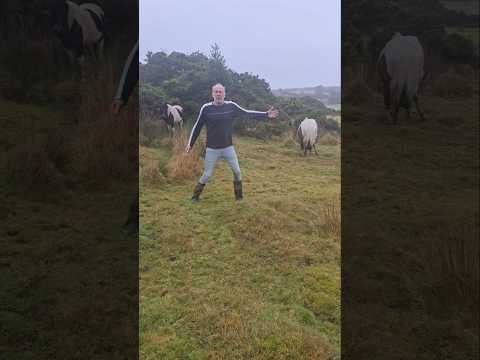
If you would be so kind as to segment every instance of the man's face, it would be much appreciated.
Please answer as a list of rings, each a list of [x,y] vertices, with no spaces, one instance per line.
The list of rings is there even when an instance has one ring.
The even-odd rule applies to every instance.
[[[222,104],[224,102],[225,94],[225,90],[223,86],[219,85],[215,85],[212,89],[212,96],[214,100],[214,102],[218,104]]]

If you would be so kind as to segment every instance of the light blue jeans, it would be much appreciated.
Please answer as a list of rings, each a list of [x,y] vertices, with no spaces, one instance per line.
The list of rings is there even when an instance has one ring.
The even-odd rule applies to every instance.
[[[233,145],[228,147],[219,149],[206,148],[205,162],[205,166],[204,171],[202,175],[199,180],[199,183],[206,184],[209,178],[213,173],[214,168],[218,159],[223,158],[227,161],[233,173],[235,181],[241,181],[241,174],[237,156]]]

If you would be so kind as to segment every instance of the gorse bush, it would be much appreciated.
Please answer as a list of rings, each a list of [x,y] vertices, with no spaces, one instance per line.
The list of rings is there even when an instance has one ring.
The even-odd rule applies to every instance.
[[[269,139],[273,136],[280,136],[285,135],[289,127],[286,122],[282,121],[278,119],[271,120],[257,121],[253,120],[247,121],[237,121],[234,127],[236,134],[253,137],[255,138],[264,140]]]
[[[139,143],[143,146],[158,148],[160,145],[162,139],[168,136],[165,123],[162,119],[153,117],[143,117],[143,120],[140,121],[140,138]]]
[[[475,59],[475,52],[473,42],[465,37],[456,33],[452,33],[445,36],[443,44],[443,55],[447,58],[453,60]]]

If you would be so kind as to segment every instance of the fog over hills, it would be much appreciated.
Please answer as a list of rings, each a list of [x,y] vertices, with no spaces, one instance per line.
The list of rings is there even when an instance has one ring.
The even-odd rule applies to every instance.
[[[310,96],[317,99],[327,105],[335,105],[340,104],[341,98],[340,86],[324,86],[321,85],[313,87],[298,88],[280,89],[273,89],[272,91],[275,96],[287,97],[291,97]]]

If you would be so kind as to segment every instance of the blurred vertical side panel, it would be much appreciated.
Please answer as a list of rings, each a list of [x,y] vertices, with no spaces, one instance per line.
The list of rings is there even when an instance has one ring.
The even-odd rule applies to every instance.
[[[342,359],[478,359],[479,247],[478,227],[479,217],[478,187],[479,183],[478,140],[479,133],[478,74],[478,1],[378,1],[342,0]]]
[[[138,359],[138,245],[136,204],[138,200],[138,92],[135,84],[138,77],[138,58],[133,50],[138,40],[138,0],[99,0],[88,3],[59,0],[1,0],[0,9],[0,225],[0,359]],[[131,65],[131,75],[126,75],[127,64]]]

